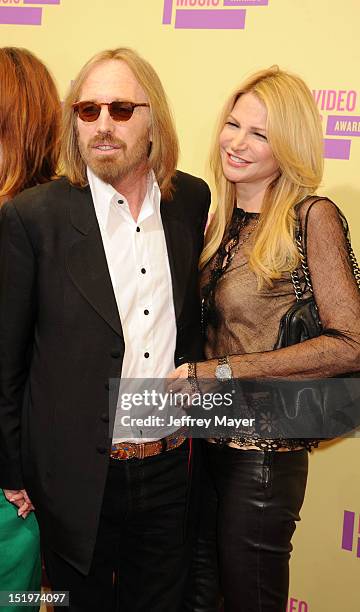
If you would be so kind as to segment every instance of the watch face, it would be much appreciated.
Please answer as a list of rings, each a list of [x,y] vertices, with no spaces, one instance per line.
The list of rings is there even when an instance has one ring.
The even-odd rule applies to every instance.
[[[232,374],[231,367],[227,364],[221,364],[216,367],[215,371],[215,375],[217,379],[222,381],[229,380],[232,378]]]

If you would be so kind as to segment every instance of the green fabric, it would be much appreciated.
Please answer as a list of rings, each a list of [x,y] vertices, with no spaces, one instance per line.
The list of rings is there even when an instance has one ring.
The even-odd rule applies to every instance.
[[[17,508],[5,499],[2,489],[0,489],[0,590],[7,591],[40,591],[41,586],[41,568],[39,542],[39,530],[34,511],[25,519],[17,517]],[[39,611],[39,606],[24,607],[6,606],[0,606],[1,612],[35,612]]]

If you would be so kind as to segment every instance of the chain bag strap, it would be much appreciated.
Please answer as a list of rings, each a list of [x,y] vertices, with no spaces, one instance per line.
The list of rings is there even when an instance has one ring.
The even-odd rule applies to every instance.
[[[304,275],[306,285],[313,295],[313,290],[307,258],[306,244],[303,244],[303,239],[298,211],[298,208],[297,211],[295,237],[295,242],[297,246],[300,257],[300,262]],[[344,227],[344,235],[346,240],[349,258],[352,268],[354,277],[356,281],[359,291],[360,289],[360,271],[359,264],[354,253],[348,233],[347,228]],[[301,287],[299,281],[299,277],[298,270],[294,270],[291,274],[294,289],[297,300],[301,299],[302,295]],[[307,212],[305,224],[307,224],[307,217],[312,206],[314,204],[320,200],[329,199],[321,197],[323,198],[316,198],[311,204]],[[335,204],[333,203],[336,207],[343,221],[344,218],[341,212]],[[306,230],[305,232],[305,238],[306,236]]]

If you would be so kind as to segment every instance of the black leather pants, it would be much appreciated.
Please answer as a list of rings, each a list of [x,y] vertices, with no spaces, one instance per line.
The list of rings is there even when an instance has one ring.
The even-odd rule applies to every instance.
[[[227,446],[220,447],[214,444],[208,444],[209,467],[218,497],[217,526],[217,538],[221,587],[224,595],[224,612],[285,612],[287,603],[289,579],[289,559],[292,548],[291,540],[303,501],[306,485],[308,465],[308,456],[305,450],[282,452],[233,449]]]

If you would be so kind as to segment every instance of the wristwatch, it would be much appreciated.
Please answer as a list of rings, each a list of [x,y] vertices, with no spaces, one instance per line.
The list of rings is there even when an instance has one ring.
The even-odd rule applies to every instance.
[[[218,359],[218,364],[215,370],[215,377],[220,381],[224,382],[232,379],[233,375],[231,367],[227,355],[226,357],[222,357]]]

